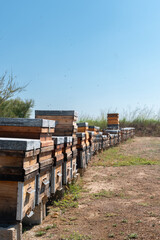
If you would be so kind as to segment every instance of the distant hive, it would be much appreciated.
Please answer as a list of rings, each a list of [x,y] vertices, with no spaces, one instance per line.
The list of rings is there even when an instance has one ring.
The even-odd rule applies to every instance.
[[[111,114],[107,114],[107,118],[108,126],[109,129],[119,129],[119,114],[117,113],[109,113]]]

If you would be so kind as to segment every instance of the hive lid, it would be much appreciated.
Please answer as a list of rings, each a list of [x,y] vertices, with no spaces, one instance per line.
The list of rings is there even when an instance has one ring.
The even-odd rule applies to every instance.
[[[70,136],[65,136],[64,138],[64,142],[67,143],[72,143],[72,137]]]
[[[86,136],[86,133],[82,132],[78,132],[77,134],[76,132],[76,136],[80,138],[81,137],[82,138]]]
[[[116,129],[118,130],[114,129],[108,129],[103,132],[108,133],[114,133],[112,134],[116,133],[120,133],[120,130]]]
[[[0,138],[0,150],[7,150],[24,151],[28,151],[36,149],[39,149],[40,147],[40,140],[28,139],[12,138]]]
[[[90,136],[94,136],[95,134],[95,132],[93,131],[88,131],[88,132]]]
[[[74,116],[78,117],[78,113],[76,111],[72,110],[35,110],[35,116]]]
[[[107,139],[108,137],[108,135],[102,135],[103,140],[104,139]]]
[[[55,126],[55,121],[51,120],[41,119],[34,119],[18,118],[0,118],[0,126],[15,126],[22,127],[20,126],[25,127],[48,127],[46,128],[50,127],[54,128]]]
[[[88,122],[84,122],[82,123],[77,123],[78,127],[88,127]]]
[[[65,144],[64,143],[64,137],[54,136],[52,136],[52,138],[54,141],[55,145]]]
[[[90,129],[93,128],[97,130],[100,130],[100,127],[94,126],[89,126]]]

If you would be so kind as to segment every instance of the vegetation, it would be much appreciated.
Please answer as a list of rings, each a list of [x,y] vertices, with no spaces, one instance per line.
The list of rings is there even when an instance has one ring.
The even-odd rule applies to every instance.
[[[142,108],[137,107],[135,110],[124,110],[122,114],[120,114],[120,127],[135,127],[136,129],[136,134],[140,136],[151,136],[149,135],[155,136],[159,136],[160,134],[160,112],[159,110],[156,114],[153,109],[149,109],[146,105]],[[81,115],[80,120],[80,122],[88,122],[90,126],[91,125],[99,126],[102,130],[107,128],[107,114],[111,111],[102,111],[99,117],[94,117],[87,115]]]
[[[30,116],[31,110],[31,109],[34,105],[34,104],[33,100],[26,100],[24,101],[19,98],[13,99],[14,95],[19,93],[25,90],[26,86],[18,86],[15,81],[15,79],[12,74],[7,78],[7,73],[6,73],[1,77],[0,78],[0,117],[7,117],[18,118],[16,117],[23,118],[27,118]]]
[[[91,237],[87,235],[83,235],[78,232],[76,232],[72,233],[69,237],[66,237],[62,236],[60,240],[90,240],[91,238]]]
[[[59,200],[58,202],[56,201],[53,202],[53,205],[61,209],[62,210],[64,210],[68,208],[74,208],[78,207],[78,198],[80,197],[80,193],[82,189],[82,187],[80,185],[76,184],[71,184],[68,188],[64,195],[63,199]]]
[[[139,157],[132,155],[126,155],[122,154],[119,147],[113,147],[115,148],[111,148],[101,153],[100,153],[99,157],[99,161],[93,162],[93,166],[102,166],[107,167],[112,166],[116,167],[123,166],[140,165],[160,165],[160,161],[152,159],[147,159]]]

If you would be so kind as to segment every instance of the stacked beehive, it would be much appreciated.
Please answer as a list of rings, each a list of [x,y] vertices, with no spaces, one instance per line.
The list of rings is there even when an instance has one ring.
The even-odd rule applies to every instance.
[[[46,110],[47,111],[40,110],[36,110],[35,113],[35,117],[37,118],[44,119],[55,120],[56,122],[56,126],[54,135],[57,136],[69,136],[76,137],[77,127],[76,121],[78,120],[78,116],[76,111],[64,111]]]
[[[33,139],[39,139],[41,144],[40,148],[40,152],[38,156],[39,170],[39,174],[35,177],[37,177],[37,188],[36,203],[37,205],[42,203],[44,204],[47,200],[50,195],[50,183],[51,173],[53,161],[53,155],[54,143],[52,139],[52,134],[54,133],[55,127],[55,121],[51,121],[42,119],[34,119],[4,118],[0,118],[0,137],[5,137]]]
[[[123,141],[127,140],[127,129],[125,128],[121,128],[121,140]]]
[[[64,137],[64,147],[63,149],[64,159],[62,171],[63,171],[63,184],[66,185],[66,184],[71,182],[72,178],[72,137],[69,136],[67,137],[68,136]]]
[[[77,158],[78,154],[77,145],[78,141],[77,140],[77,136],[73,136],[75,137],[72,137],[72,147],[71,145],[72,153],[72,178],[75,179],[77,178]]]
[[[90,153],[90,145],[89,138],[88,127],[88,123],[86,122],[82,122],[84,123],[77,123],[78,127],[78,132],[85,133],[85,139],[86,151],[85,149],[86,153],[86,164],[88,164],[88,162],[90,159],[91,158]]]
[[[86,160],[86,134],[84,132],[80,132],[76,134],[77,136],[77,142],[78,140],[77,147],[78,152],[77,161],[77,167],[80,169],[85,169],[87,167]]]
[[[107,115],[107,121],[108,129],[119,129],[119,114],[117,113],[111,113]]]
[[[102,144],[103,140],[102,136],[102,132],[100,132],[96,134],[97,150],[97,151],[101,151],[102,149]]]
[[[73,178],[77,176],[76,174],[77,170],[76,166],[77,150],[76,152],[77,136],[76,138],[77,126],[76,121],[78,120],[78,116],[76,111],[59,111],[51,110],[47,111],[39,110],[35,112],[35,117],[38,118],[42,118],[46,119],[55,120],[56,122],[56,126],[55,131],[53,135],[56,136],[66,136],[65,141],[65,145],[63,151],[64,155],[63,172],[64,173],[66,173],[63,179],[63,184],[65,184],[72,179],[68,176],[72,176],[70,177]],[[70,174],[69,172],[70,169]]]
[[[106,129],[108,130],[104,130],[104,134],[114,134],[115,142],[115,144],[117,144],[121,142],[121,130],[111,129]]]
[[[100,127],[94,126],[89,126],[89,131],[93,131],[94,132],[93,143],[94,149],[94,153],[96,153],[97,152],[99,147],[99,142],[98,144],[99,139],[97,138],[96,137],[96,136],[99,132],[100,131]]]
[[[109,147],[109,139],[108,134],[103,134],[102,137],[102,149],[105,150]]]
[[[34,208],[35,208],[35,204],[37,195],[37,178],[39,168],[38,159],[38,155],[40,151],[40,141],[36,140],[7,138],[0,138],[0,223],[14,223],[17,221],[21,221],[26,215],[29,216]]]
[[[135,133],[135,128],[131,127],[133,128],[130,128],[131,132],[131,137],[134,137]]]
[[[52,167],[51,184],[51,193],[54,194],[55,194],[57,190],[61,190],[62,188],[62,167],[64,159],[63,149],[64,147],[64,137],[59,137],[53,136],[52,138],[54,142],[54,146],[53,157],[54,163]]]
[[[94,135],[95,135],[94,131],[88,131],[89,135],[90,151],[90,156],[92,157],[94,154]]]

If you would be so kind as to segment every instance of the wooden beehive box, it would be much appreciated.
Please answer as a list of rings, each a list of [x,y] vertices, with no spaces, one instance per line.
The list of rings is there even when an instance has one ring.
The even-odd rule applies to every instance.
[[[86,150],[80,150],[78,151],[77,162],[77,168],[84,169],[87,167],[86,162]]]
[[[90,153],[92,157],[94,154],[94,137],[95,133],[96,132],[92,131],[87,132],[89,133],[89,137],[90,149]]]
[[[41,147],[44,147],[53,146],[52,135],[54,133],[55,129],[55,121],[49,121],[45,119],[32,119],[14,118],[0,118],[0,137],[20,138],[35,139],[40,139],[41,143]]]
[[[115,135],[113,134],[109,134],[110,138],[110,146],[114,146],[115,144]]]
[[[119,129],[119,114],[117,113],[109,113],[111,114],[107,114],[107,122],[108,128],[113,129]]]
[[[100,129],[100,127],[94,126],[89,126],[88,129],[89,127],[89,131],[93,131],[95,134],[95,135],[99,133]]]
[[[63,150],[64,146],[64,137],[59,137],[53,136],[54,144],[55,147],[54,148],[53,154],[54,162],[54,166],[52,167],[51,184],[51,192],[53,195],[56,191],[61,189],[62,187],[62,166],[64,158]]]
[[[72,159],[72,137],[70,136],[65,136],[64,139],[64,146],[63,151],[64,157],[64,161],[67,161]]]
[[[71,183],[72,177],[72,164],[71,160],[73,159],[68,159],[68,161],[64,161],[62,165],[62,173],[63,171],[62,176],[62,181],[63,185],[65,185],[69,183]]]
[[[37,156],[40,150],[40,141],[36,140],[22,139],[4,138],[0,138],[0,223],[13,223],[17,221],[20,221],[28,214],[33,210],[35,206],[36,196],[36,185],[37,187],[36,177],[38,173],[39,167],[37,163]]]
[[[36,110],[35,113],[35,117],[38,118],[42,118],[46,119],[55,120],[56,121],[55,136],[75,136],[77,131],[77,126],[76,122],[78,119],[78,115],[76,111],[69,111],[61,110],[63,111],[51,110],[46,111],[40,110]]]
[[[88,125],[88,123],[86,122],[82,122],[84,123],[77,123],[78,128],[78,132],[84,132],[85,134],[85,140],[86,146],[89,146],[90,145],[89,140]]]
[[[86,133],[77,133],[76,136],[77,136],[78,144],[77,145],[77,149],[80,149],[85,150],[86,146]]]
[[[39,170],[38,158],[37,155],[39,154],[40,150],[40,141],[38,140],[21,139],[7,138],[0,138],[0,178],[5,180],[22,181],[23,181],[27,178],[28,174],[32,173]]]
[[[108,133],[115,134],[116,134],[117,138],[116,140],[118,144],[119,143],[121,142],[121,130],[117,129],[106,129],[105,131],[104,129],[104,134],[110,134]]]
[[[54,133],[55,129],[55,121],[51,121],[44,119],[33,119],[13,118],[0,118],[0,136],[3,137],[27,138],[34,139],[39,139],[41,142],[41,152],[40,152],[38,161],[40,166],[40,169],[44,169],[46,167],[50,165],[51,167],[53,159],[52,156],[52,152],[54,148],[54,142],[52,139],[52,134]]]
[[[128,140],[127,139],[127,133],[126,128],[121,128],[121,137],[122,141]]]

